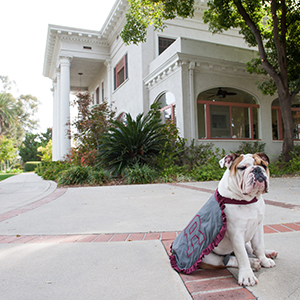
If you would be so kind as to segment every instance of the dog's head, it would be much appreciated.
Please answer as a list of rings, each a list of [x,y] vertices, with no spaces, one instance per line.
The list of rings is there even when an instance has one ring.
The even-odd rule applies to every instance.
[[[222,181],[224,177],[227,178],[227,184],[230,184],[230,188],[234,190],[236,194],[238,189],[241,195],[254,197],[268,192],[269,184],[269,170],[268,168],[269,160],[268,156],[264,153],[246,154],[235,154],[233,153],[228,155],[219,161],[220,167],[227,167],[227,169],[223,176]]]

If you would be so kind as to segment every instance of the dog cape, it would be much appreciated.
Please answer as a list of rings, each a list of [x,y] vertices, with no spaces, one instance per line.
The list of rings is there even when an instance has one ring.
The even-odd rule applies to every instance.
[[[224,197],[220,196],[217,189],[216,191],[194,217],[186,227],[176,238],[171,246],[171,252],[170,259],[171,265],[176,271],[186,273],[184,274],[189,274],[200,267],[203,256],[209,254],[220,242],[224,237],[227,228],[226,223],[226,214],[224,213],[225,205]]]

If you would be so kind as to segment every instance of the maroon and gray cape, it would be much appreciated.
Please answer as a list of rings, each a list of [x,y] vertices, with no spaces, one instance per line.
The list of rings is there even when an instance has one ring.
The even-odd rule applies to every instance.
[[[182,272],[188,274],[199,268],[203,256],[208,254],[218,245],[225,235],[226,229],[226,216],[224,212],[225,207],[224,198],[220,196],[217,190],[193,218],[182,232],[175,239],[171,247],[171,254],[170,259],[172,267],[179,272]]]

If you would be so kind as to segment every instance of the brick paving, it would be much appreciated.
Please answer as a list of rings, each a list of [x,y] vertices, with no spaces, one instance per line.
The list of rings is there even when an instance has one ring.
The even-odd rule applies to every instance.
[[[194,300],[211,299],[215,300],[222,299],[231,299],[248,300],[257,298],[246,288],[238,285],[237,281],[231,273],[226,269],[219,270],[198,270],[189,275],[179,274],[191,296]],[[50,243],[54,244],[67,243],[96,243],[101,242],[105,243],[112,242],[129,242],[153,240],[160,240],[166,251],[166,254],[170,255],[170,246],[174,239],[180,232],[136,232],[134,233],[100,234],[78,235],[22,235],[0,235],[0,243],[5,244],[14,244],[19,243],[23,244],[40,243]],[[268,225],[264,226],[266,234],[274,234],[300,231],[300,222],[294,223]]]
[[[122,233],[110,234],[100,233],[94,234],[60,235],[0,235],[0,244],[15,244],[50,243],[54,244],[67,243],[96,243],[100,242],[104,243],[113,242],[129,242],[153,240],[160,240],[166,251],[166,254],[170,255],[170,246],[173,241],[180,232],[134,232],[132,233]],[[189,275],[179,274],[191,296],[195,300],[202,300],[235,299],[244,300],[257,299],[247,288],[238,285],[237,281],[231,273],[226,269],[219,270],[198,270]],[[0,222],[4,221],[37,208],[58,198],[64,194],[67,189],[63,188],[59,188],[53,193],[47,197],[9,212],[0,215]],[[300,231],[300,221],[293,223],[288,223],[264,225],[264,234],[274,234]],[[266,204],[279,206],[285,208],[292,208],[299,209],[300,205],[293,205],[293,207],[284,203],[270,200],[266,200]],[[178,184],[171,184],[180,187],[211,193],[212,190]]]

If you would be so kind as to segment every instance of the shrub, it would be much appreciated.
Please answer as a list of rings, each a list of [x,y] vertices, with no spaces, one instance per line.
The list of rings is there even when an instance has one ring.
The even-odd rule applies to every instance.
[[[182,178],[184,178],[188,172],[188,170],[186,166],[181,166],[174,164],[167,167],[164,169],[159,173],[160,179],[163,182],[167,182],[180,181],[182,181],[177,179]]]
[[[24,171],[27,172],[31,172],[35,170],[41,163],[42,162],[36,161],[29,161],[31,162],[26,162],[24,167]]]
[[[185,149],[186,140],[179,136],[179,131],[175,124],[170,121],[167,121],[163,130],[167,140],[159,154],[156,158],[156,165],[159,170],[164,170],[175,165],[182,165],[182,156]]]
[[[58,176],[62,171],[66,170],[72,166],[71,164],[65,161],[64,162],[60,161],[55,161],[53,162],[42,162],[36,170],[36,173],[40,176],[45,180],[49,180],[56,181],[58,180]]]
[[[219,165],[219,158],[217,155],[213,155],[205,164],[198,166],[198,165],[193,168],[189,173],[190,177],[194,180],[199,181],[220,180],[223,175],[224,171]]]
[[[252,153],[265,152],[265,147],[266,143],[260,143],[259,141],[255,141],[253,144],[249,142],[242,142],[238,150],[232,152],[242,154]]]
[[[82,166],[93,166],[95,165],[95,161],[97,153],[97,150],[94,149],[88,152],[84,152],[82,156],[81,157],[80,161]]]
[[[195,145],[195,140],[192,140],[191,144],[187,147],[185,149],[182,156],[182,164],[186,165],[191,169],[196,166],[200,166],[205,165],[210,158],[214,155],[213,144],[211,143],[205,144],[203,143],[199,145]]]
[[[94,166],[95,161],[93,157],[96,148],[97,150],[99,146],[99,141],[103,133],[108,131],[108,129],[112,126],[112,122],[115,117],[116,111],[112,104],[108,104],[105,100],[101,104],[93,105],[93,99],[90,93],[86,92],[77,93],[72,105],[77,107],[78,111],[78,115],[69,125],[75,129],[71,137],[75,140],[76,147],[68,158],[76,161],[76,164],[84,166],[89,165]],[[71,131],[69,131],[69,132],[71,136]]]
[[[72,166],[69,168],[59,173],[57,180],[59,185],[66,185],[83,184],[87,182],[88,181],[89,173],[89,168],[80,166]]]
[[[132,166],[137,163],[138,165],[150,164],[154,165],[154,161],[167,142],[167,138],[163,131],[164,126],[161,122],[156,113],[152,110],[145,116],[139,114],[134,121],[130,114],[126,114],[127,123],[126,125],[119,121],[113,121],[114,128],[112,126],[106,134],[105,132],[100,140],[99,153],[99,166],[102,166],[113,173],[115,175],[120,175],[125,168]]]
[[[108,182],[112,179],[111,176],[111,174],[109,172],[102,169],[98,170],[93,169],[95,168],[90,168],[89,171],[88,179],[88,183],[93,184],[99,184],[101,185]]]
[[[141,166],[137,163],[132,166],[133,167],[127,168],[126,168],[124,173],[124,177],[128,185],[129,184],[143,184],[152,183],[156,180],[158,176],[158,172],[154,169],[147,165],[143,165]]]
[[[300,175],[300,145],[294,145],[294,148],[291,154],[292,159],[288,162],[283,162],[282,160],[283,156],[281,152],[281,154],[278,159],[278,160],[275,164],[271,163],[269,166],[271,176],[276,177],[287,175]]]
[[[51,138],[45,147],[41,146],[37,148],[37,151],[41,153],[42,155],[39,154],[37,155],[41,157],[41,161],[48,161],[48,162],[52,161],[52,140]]]

